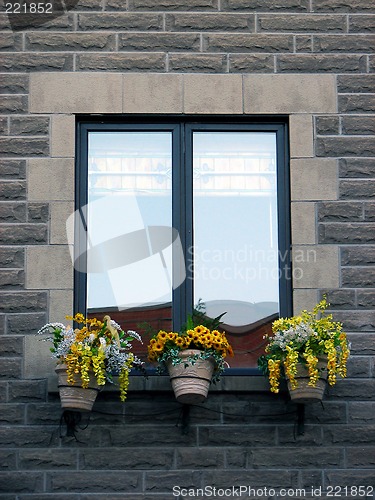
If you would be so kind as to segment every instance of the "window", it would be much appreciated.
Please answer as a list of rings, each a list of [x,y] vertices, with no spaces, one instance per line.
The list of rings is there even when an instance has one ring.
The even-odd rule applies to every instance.
[[[107,313],[124,327],[140,330],[140,323],[147,322],[155,329],[179,330],[194,305],[201,301],[205,304],[207,316],[215,317],[225,311],[223,326],[235,350],[235,357],[230,361],[232,374],[254,367],[264,344],[263,336],[275,318],[291,313],[289,211],[289,180],[286,157],[286,125],[283,121],[257,123],[218,121],[214,122],[187,118],[147,124],[139,119],[131,123],[82,121],[79,126],[80,152],[77,164],[77,206],[80,216],[76,229],[77,242],[75,291],[76,301],[75,308],[97,316]]]

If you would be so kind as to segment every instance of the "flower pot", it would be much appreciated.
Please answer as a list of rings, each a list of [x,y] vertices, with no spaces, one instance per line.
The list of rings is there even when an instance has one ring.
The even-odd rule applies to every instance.
[[[213,359],[203,360],[199,359],[193,364],[187,361],[187,357],[195,354],[199,354],[201,351],[194,349],[187,349],[180,352],[180,356],[182,360],[180,364],[173,366],[171,362],[167,364],[171,382],[177,401],[184,404],[200,404],[206,400],[213,373],[214,369],[214,363]]]
[[[327,357],[321,357],[318,362],[317,367],[319,370],[319,378],[315,387],[309,386],[308,384],[310,380],[307,366],[302,363],[297,363],[297,372],[296,379],[298,388],[292,389],[289,380],[287,382],[289,393],[292,401],[296,403],[304,404],[312,402],[321,401],[323,398],[327,383]]]
[[[61,407],[64,409],[74,410],[83,412],[87,412],[91,411],[97,395],[100,390],[100,387],[97,382],[93,372],[89,372],[90,378],[89,384],[87,388],[82,388],[82,381],[80,375],[75,375],[75,380],[73,385],[67,383],[67,367],[64,363],[57,366],[55,370],[58,376],[58,384],[61,403]]]

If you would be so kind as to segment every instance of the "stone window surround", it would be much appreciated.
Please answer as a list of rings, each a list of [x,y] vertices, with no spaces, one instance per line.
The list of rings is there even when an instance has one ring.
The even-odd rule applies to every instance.
[[[316,235],[316,202],[322,200],[338,200],[338,167],[336,158],[314,158],[314,137],[313,114],[337,114],[336,76],[332,75],[302,74],[238,75],[132,73],[57,73],[49,72],[30,74],[29,113],[51,115],[50,157],[28,159],[28,202],[44,201],[50,203],[50,244],[45,246],[29,246],[26,250],[26,290],[49,290],[49,321],[65,321],[65,315],[71,311],[73,299],[73,272],[65,232],[65,221],[74,209],[75,114],[165,115],[170,114],[248,116],[285,114],[289,116],[291,195],[291,220],[293,253],[296,257],[295,263],[301,270],[301,278],[293,282],[293,297],[295,313],[316,303],[319,288],[339,288],[339,258],[337,245],[318,245]],[[55,389],[54,362],[50,357],[47,343],[37,343],[33,334],[25,338],[25,361],[24,373],[26,378],[48,378],[50,391]],[[267,386],[262,377],[223,377],[217,390],[265,390]],[[161,389],[170,387],[164,377],[152,377],[148,382],[134,376],[132,387],[138,389]]]

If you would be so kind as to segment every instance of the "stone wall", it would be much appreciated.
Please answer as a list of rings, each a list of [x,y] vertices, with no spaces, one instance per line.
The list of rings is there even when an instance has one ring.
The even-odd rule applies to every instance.
[[[375,341],[375,110],[374,5],[368,0],[70,0],[67,11],[45,23],[35,16],[23,30],[20,22],[0,12],[1,39],[0,76],[0,284],[0,500],[93,500],[174,498],[172,486],[192,488],[246,486],[271,489],[294,488],[286,498],[306,498],[312,486],[327,492],[330,486],[375,486]],[[231,391],[213,392],[202,408],[192,408],[187,421],[169,391],[132,390],[124,407],[111,392],[101,394],[87,428],[73,437],[60,437],[60,408],[57,394],[48,390],[47,378],[29,370],[31,354],[36,367],[34,332],[48,320],[61,320],[72,304],[72,270],[67,257],[64,223],[73,206],[74,125],[76,113],[194,113],[259,116],[277,114],[289,115],[290,136],[293,249],[307,251],[313,247],[318,256],[318,264],[304,266],[304,281],[294,283],[294,308],[309,307],[326,291],[336,318],[343,321],[353,346],[347,378],[329,391],[323,406],[307,408],[304,435],[298,434],[296,408],[284,394],[276,396],[255,389],[251,380],[236,391],[236,380],[227,383]],[[272,498],[274,494],[249,491],[243,498]]]

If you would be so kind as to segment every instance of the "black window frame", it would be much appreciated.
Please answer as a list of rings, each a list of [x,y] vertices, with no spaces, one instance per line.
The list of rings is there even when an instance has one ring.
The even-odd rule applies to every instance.
[[[276,133],[277,163],[277,193],[279,268],[281,275],[279,282],[279,296],[280,316],[290,316],[292,312],[292,266],[290,254],[291,246],[289,144],[288,116],[255,117],[191,116],[120,116],[85,116],[77,117],[76,126],[75,209],[80,211],[88,202],[88,138],[90,132],[107,132],[138,131],[146,132],[165,131],[172,131],[172,163],[180,167],[172,170],[172,224],[179,232],[183,249],[192,248],[193,240],[193,191],[192,172],[193,152],[192,148],[193,132],[200,131],[213,132],[217,131],[228,132],[238,131],[259,132],[272,132]],[[189,274],[192,270],[186,269],[187,277],[179,287],[172,291],[172,300],[173,327],[176,332],[184,322],[193,305],[193,282]],[[87,275],[74,269],[74,312],[87,313]],[[75,227],[75,255],[85,254],[86,246],[85,234]],[[257,369],[244,367],[225,370],[227,375],[259,374]]]

